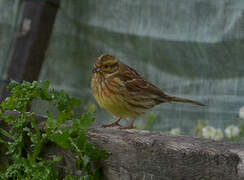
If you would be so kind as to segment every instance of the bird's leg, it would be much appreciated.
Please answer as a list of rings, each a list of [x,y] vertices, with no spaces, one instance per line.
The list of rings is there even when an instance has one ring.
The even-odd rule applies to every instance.
[[[122,119],[120,118],[119,117],[116,121],[110,124],[103,125],[101,126],[105,128],[108,127],[121,126],[119,123],[119,121]]]
[[[123,127],[118,128],[120,129],[133,129],[134,127],[134,123],[135,119],[132,119],[129,124],[130,125]]]

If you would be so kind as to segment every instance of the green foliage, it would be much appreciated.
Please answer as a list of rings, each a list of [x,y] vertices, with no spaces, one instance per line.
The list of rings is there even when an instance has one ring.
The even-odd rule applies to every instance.
[[[156,113],[151,112],[148,116],[145,121],[144,129],[151,130],[155,124],[157,119],[156,115],[154,114]]]
[[[194,131],[196,137],[203,137],[202,130],[203,128],[207,126],[206,122],[202,121],[200,121],[197,125]]]
[[[158,118],[155,113],[151,112],[145,119],[143,125],[140,126],[138,125],[137,124],[135,128],[139,130],[143,130],[141,129],[148,130],[152,130],[154,125],[155,125],[158,120]]]
[[[84,175],[79,177],[71,174],[65,177],[66,180],[82,179],[99,179],[99,169],[93,168],[91,162],[105,158],[109,155],[105,151],[95,148],[87,139],[85,135],[88,129],[93,123],[95,120],[94,112],[90,111],[84,114],[78,119],[74,117],[74,107],[81,105],[81,101],[71,97],[62,91],[56,91],[49,88],[49,81],[28,83],[27,81],[20,84],[13,81],[9,84],[9,91],[11,92],[11,96],[5,99],[5,101],[0,104],[0,118],[10,125],[10,130],[9,131],[0,128],[0,142],[6,149],[5,155],[8,156],[8,161],[5,166],[1,166],[0,173],[0,179],[16,179],[49,180],[58,179],[59,175],[55,166],[62,158],[54,155],[50,160],[42,159],[41,153],[46,144],[50,141],[65,149],[69,149],[76,153],[77,163],[78,166]],[[28,112],[31,106],[31,101],[34,99],[39,99],[50,102],[56,106],[59,114],[55,116],[49,111],[45,124],[46,128],[42,131],[39,130],[35,114]],[[18,117],[11,115],[6,115],[6,110],[13,110],[19,113]],[[71,125],[67,125],[67,120],[71,121]]]

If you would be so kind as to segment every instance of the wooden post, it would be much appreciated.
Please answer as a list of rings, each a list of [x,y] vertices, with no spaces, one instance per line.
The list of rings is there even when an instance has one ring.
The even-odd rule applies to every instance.
[[[48,0],[38,1],[32,0],[34,1],[25,1],[23,5],[23,11],[22,16],[19,27],[16,33],[14,42],[8,58],[8,62],[7,69],[5,73],[3,78],[7,81],[11,79],[18,81],[24,80],[29,81],[37,80],[40,72],[41,66],[43,62],[52,30],[55,19],[57,12],[59,6],[60,0]],[[0,101],[4,99],[9,94],[6,88],[8,86],[5,84],[2,89]]]

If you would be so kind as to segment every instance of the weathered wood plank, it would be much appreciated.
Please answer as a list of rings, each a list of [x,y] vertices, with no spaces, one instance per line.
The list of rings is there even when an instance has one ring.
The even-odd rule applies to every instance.
[[[39,75],[42,63],[44,59],[45,53],[47,49],[53,26],[57,12],[60,0],[46,0],[44,1],[24,1],[23,8],[22,18],[21,19],[19,28],[16,33],[14,41],[8,59],[8,64],[7,69],[4,75],[4,79],[7,80],[12,79],[18,81],[24,80],[29,81],[37,80]],[[6,87],[8,85],[4,85],[2,94],[0,100],[3,100],[8,94]]]
[[[112,180],[186,180],[244,180],[244,145],[236,143],[206,140],[202,139],[185,136],[175,136],[165,133],[136,130],[120,130],[116,128],[103,128],[95,126],[88,131],[87,136],[90,141],[96,146],[106,150],[111,153],[110,157],[102,163],[103,167],[103,179]],[[73,153],[62,150],[55,146],[52,146],[45,148],[46,154],[55,153],[61,154],[64,158],[64,160],[59,167],[61,168],[60,172],[66,172],[80,174],[80,171],[75,167]],[[45,128],[44,124],[46,118],[38,115],[36,119],[38,120],[40,129]],[[9,111],[8,114],[18,115],[18,113],[16,112]]]
[[[215,180],[220,179],[227,180],[244,179],[243,172],[244,172],[243,163],[244,146],[239,144],[224,142],[219,142],[184,136],[175,136],[164,133],[155,133],[147,131],[131,130],[123,130],[123,131],[113,128],[106,129],[102,128],[91,128],[87,135],[91,142],[97,146],[111,152],[112,154],[109,159],[104,162],[104,177],[109,180],[122,179],[132,180],[137,179],[156,180],[160,179],[171,180],[194,180],[200,179]]]

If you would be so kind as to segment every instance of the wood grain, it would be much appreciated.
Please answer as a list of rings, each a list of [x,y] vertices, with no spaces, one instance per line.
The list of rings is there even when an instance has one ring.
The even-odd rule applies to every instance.
[[[115,128],[103,128],[99,126],[94,126],[88,130],[87,138],[97,147],[104,149],[111,153],[110,157],[101,163],[103,167],[103,179],[112,180],[244,180],[244,166],[243,162],[244,158],[244,145],[236,143],[208,140],[186,136],[177,136],[159,132],[153,132],[138,130],[122,130]],[[61,149],[53,144],[50,144],[45,148],[44,157],[48,157],[52,154],[58,154],[64,157],[62,162],[57,166],[63,174],[67,173],[72,173],[78,175],[83,173],[76,168],[74,154],[69,151]],[[37,114],[37,119],[39,123],[39,128],[41,129],[45,128],[44,123],[46,118]],[[18,116],[17,112],[8,111],[7,114]],[[3,122],[0,121],[1,127],[4,127]]]
[[[242,160],[244,152],[244,146],[239,144],[224,142],[219,142],[184,136],[175,136],[164,133],[155,133],[147,131],[131,130],[123,130],[123,131],[113,128],[106,129],[102,128],[91,128],[87,135],[91,142],[99,147],[107,150],[112,153],[109,159],[104,162],[104,178],[110,180],[120,179],[127,180],[141,179],[150,180],[156,180],[160,179],[167,180],[199,180],[197,179],[216,180],[221,179],[226,180],[243,179],[243,172],[244,172]]]

